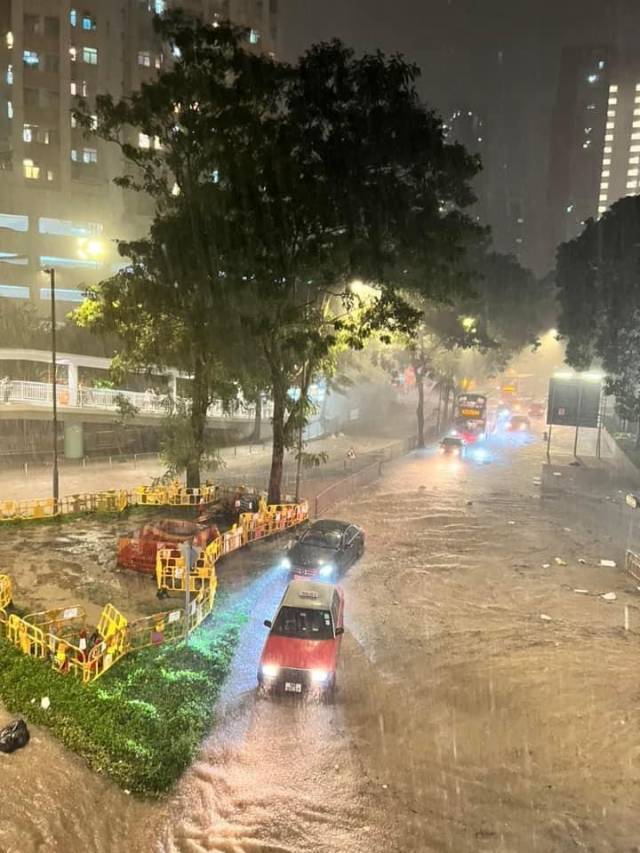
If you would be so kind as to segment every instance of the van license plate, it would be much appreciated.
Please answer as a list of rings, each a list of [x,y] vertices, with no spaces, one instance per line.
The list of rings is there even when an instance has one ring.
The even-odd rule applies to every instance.
[[[285,682],[285,691],[290,692],[301,693],[302,689],[302,684],[300,683]]]

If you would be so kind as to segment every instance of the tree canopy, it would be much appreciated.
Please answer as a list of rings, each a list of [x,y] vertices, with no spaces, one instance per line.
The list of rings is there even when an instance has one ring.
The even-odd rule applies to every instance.
[[[171,67],[126,100],[115,103],[109,95],[99,96],[94,111],[87,106],[77,114],[86,129],[120,145],[127,168],[120,185],[150,194],[157,205],[148,237],[119,247],[131,265],[95,289],[79,316],[87,326],[117,331],[123,342],[123,357],[138,364],[174,365],[194,376],[191,409],[194,453],[187,471],[190,484],[197,484],[207,404],[219,388],[267,381],[273,400],[273,454],[269,499],[279,501],[283,456],[308,408],[307,390],[317,372],[330,370],[336,345],[360,346],[367,335],[384,327],[407,326],[416,318],[401,294],[410,290],[434,298],[447,298],[454,287],[462,292],[467,285],[462,268],[466,249],[479,231],[461,211],[474,200],[469,184],[480,164],[459,145],[445,143],[440,118],[420,101],[415,88],[418,70],[398,56],[387,57],[379,52],[358,57],[337,40],[312,47],[294,66],[246,51],[246,33],[230,25],[207,26],[176,11],[156,19],[155,27],[177,56]],[[359,304],[350,285],[354,278],[375,282],[377,295],[366,307]],[[239,342],[245,357],[233,358]]]
[[[566,341],[566,360],[574,368],[586,369],[594,362],[599,363],[606,372],[609,392],[616,394],[621,412],[627,416],[640,413],[640,379],[637,366],[640,362],[640,339],[637,332],[640,315],[640,196],[624,198],[612,206],[598,221],[589,220],[578,238],[561,245],[558,250],[556,275],[560,307],[559,332]]]

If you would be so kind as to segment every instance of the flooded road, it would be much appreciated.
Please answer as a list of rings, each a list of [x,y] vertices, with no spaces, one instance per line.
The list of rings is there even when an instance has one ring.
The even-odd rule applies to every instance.
[[[75,851],[154,853],[330,853],[391,853],[445,851],[452,853],[563,853],[570,850],[624,853],[640,850],[640,717],[635,674],[640,663],[640,609],[630,632],[622,630],[624,604],[640,605],[637,592],[621,570],[599,567],[600,558],[620,559],[627,541],[635,541],[638,526],[616,496],[593,497],[587,513],[576,496],[544,496],[533,482],[544,456],[539,436],[533,442],[492,440],[489,460],[454,462],[425,450],[391,466],[385,478],[348,506],[335,511],[366,527],[367,553],[344,580],[347,610],[338,693],[334,704],[257,698],[254,690],[256,665],[265,634],[262,621],[272,616],[287,579],[278,565],[279,545],[256,547],[220,566],[221,587],[248,606],[250,619],[217,711],[217,724],[195,764],[166,801],[139,802],[89,770],[42,731],[34,730],[30,746],[12,756],[1,756],[0,851],[8,853]],[[600,597],[605,591],[617,593],[611,604]],[[28,532],[21,530],[22,547],[29,549]]]

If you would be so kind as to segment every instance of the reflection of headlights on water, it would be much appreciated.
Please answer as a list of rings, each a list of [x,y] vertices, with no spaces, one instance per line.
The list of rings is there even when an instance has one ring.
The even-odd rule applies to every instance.
[[[291,567],[291,561],[288,557],[284,557],[281,561],[280,566],[285,569],[290,569]]]
[[[525,424],[521,424],[520,426],[520,430],[523,431],[525,431],[527,427],[526,426]]]
[[[328,577],[332,575],[335,570],[335,566],[332,564],[326,564],[321,567],[319,573],[320,577]]]
[[[311,676],[313,684],[325,684],[329,678],[329,674],[326,670],[318,669],[313,669],[311,672]]]
[[[280,668],[278,665],[272,664],[264,664],[262,667],[262,675],[267,678],[275,678],[279,675]]]
[[[485,461],[490,457],[486,449],[482,448],[476,448],[472,454],[473,459],[480,462]]]

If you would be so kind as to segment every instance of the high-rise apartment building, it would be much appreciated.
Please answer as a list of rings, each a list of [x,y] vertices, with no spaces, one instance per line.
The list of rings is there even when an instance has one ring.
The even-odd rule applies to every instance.
[[[586,219],[596,216],[596,204],[600,182],[602,151],[613,120],[609,98],[609,83],[615,56],[612,47],[604,45],[577,45],[564,48],[561,55],[555,104],[552,119],[548,190],[549,221],[548,236],[551,253],[559,243],[575,238],[579,234]]]
[[[144,198],[131,199],[112,183],[122,169],[117,147],[87,137],[72,119],[71,110],[78,98],[92,99],[98,93],[110,92],[117,100],[163,69],[171,59],[153,31],[152,17],[172,4],[167,0],[59,0],[0,0],[0,297],[30,299],[40,305],[49,298],[48,281],[41,269],[55,267],[57,275],[56,298],[70,304],[82,300],[82,287],[110,274],[117,261],[113,240],[139,233],[146,212]],[[276,53],[279,35],[277,0],[183,0],[177,5],[209,22],[227,18],[249,29],[248,40],[253,49]]]

